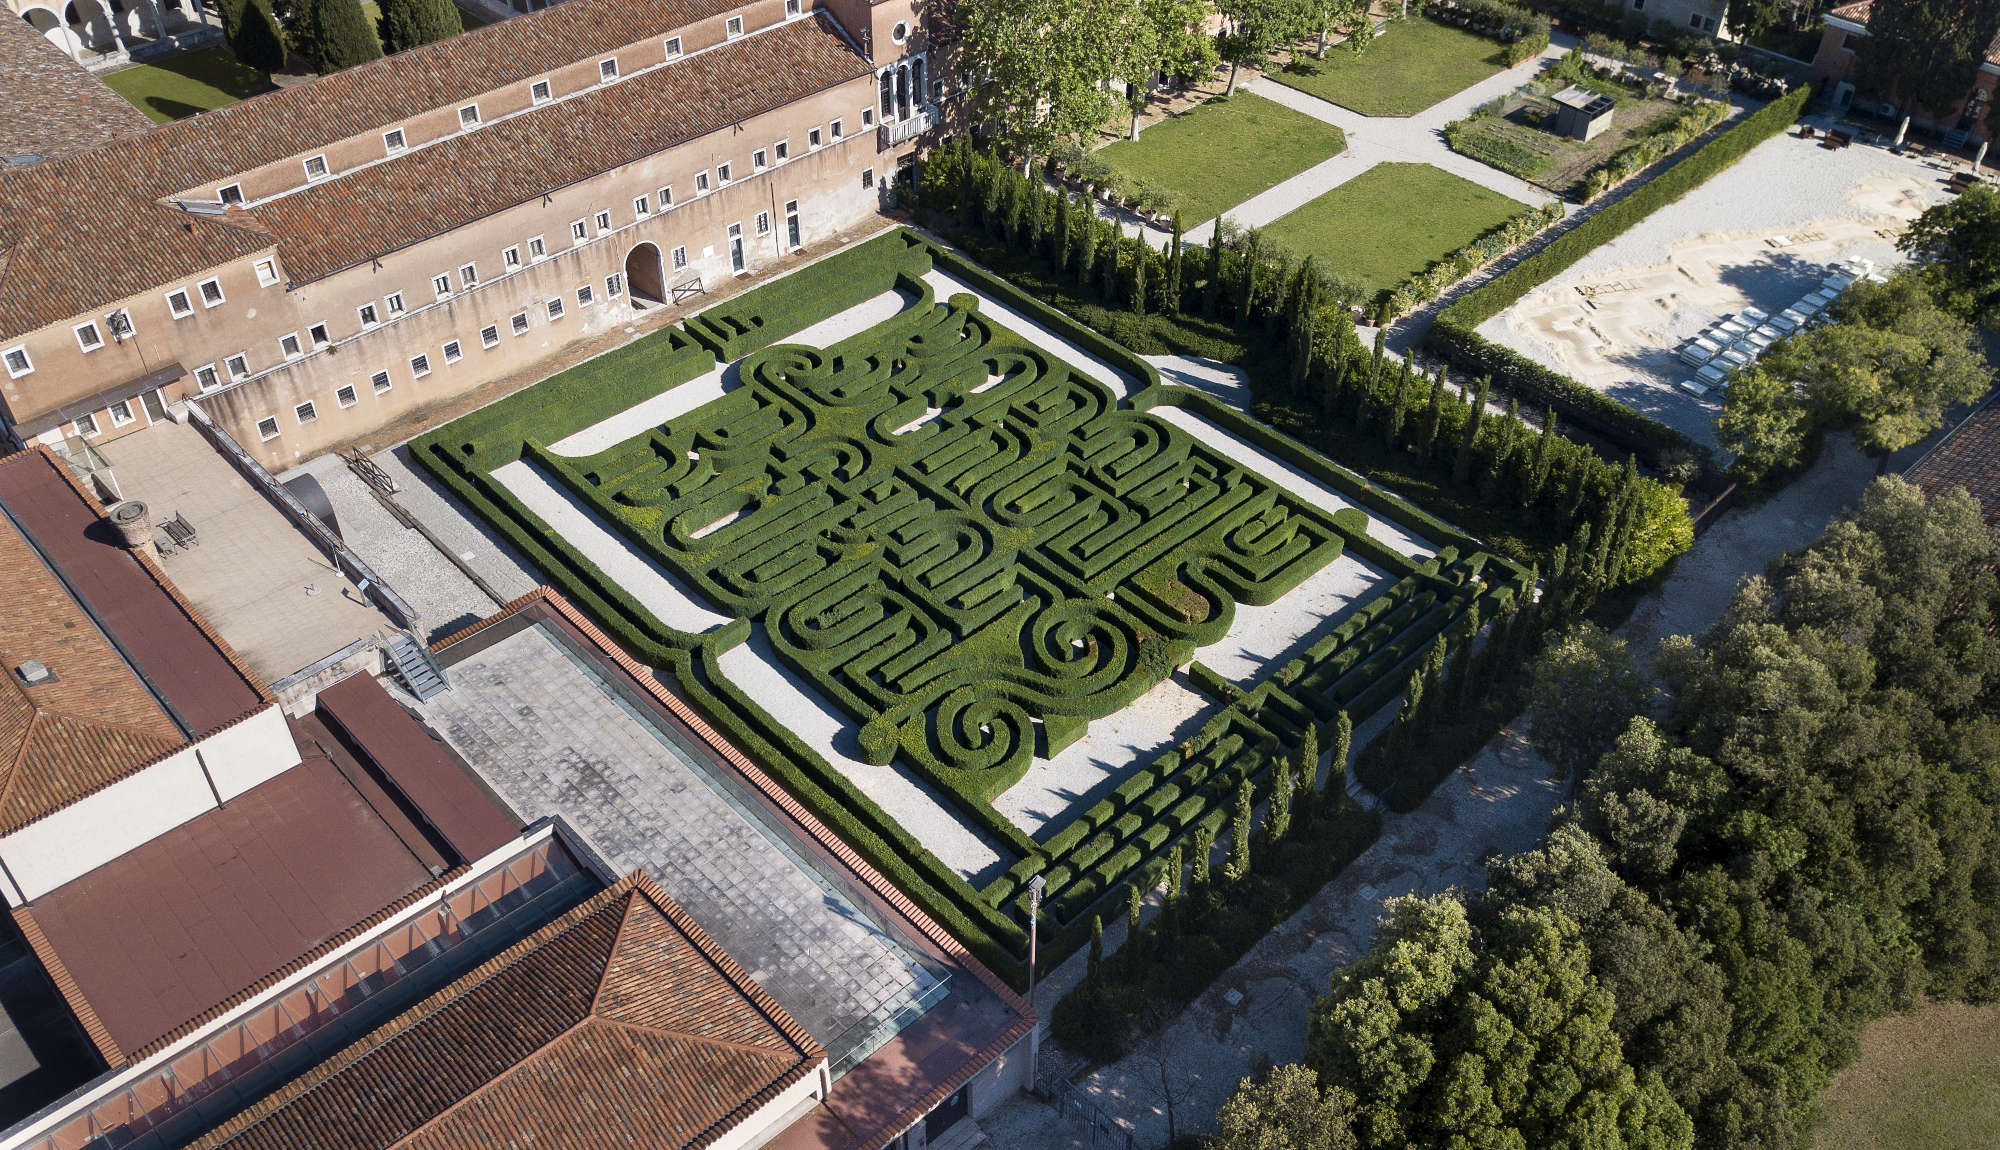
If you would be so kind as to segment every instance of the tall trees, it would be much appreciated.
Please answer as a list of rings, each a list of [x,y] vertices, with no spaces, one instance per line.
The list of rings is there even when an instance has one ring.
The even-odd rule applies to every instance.
[[[1219,0],[1216,6],[1224,19],[1225,29],[1217,42],[1221,58],[1231,65],[1226,94],[1234,94],[1243,65],[1259,66],[1273,50],[1284,43],[1302,38],[1311,32],[1312,10],[1305,0]]]
[[[1609,750],[1635,713],[1642,713],[1652,693],[1625,644],[1592,623],[1577,623],[1550,639],[1531,667],[1528,706],[1534,747],[1570,779],[1575,779]]]
[[[1919,273],[1939,303],[1963,319],[1990,328],[2000,327],[2000,191],[1980,182],[1966,189],[1960,196],[1925,210],[1896,242],[1900,250],[1921,262]]]
[[[1938,0],[1877,0],[1869,10],[1865,47],[1858,56],[1862,78],[1885,93],[1893,93],[1904,109],[1905,130],[1913,107],[1945,116],[1968,92],[1988,48],[2000,31],[2000,1],[1974,0],[1968,3],[1943,3]]]
[[[245,0],[233,8],[236,14],[230,29],[230,45],[240,60],[261,71],[270,72],[282,70],[286,59],[286,45],[278,24],[265,0]]]
[[[311,65],[316,72],[326,74],[382,57],[381,46],[374,29],[370,27],[358,0],[308,0],[301,9],[294,26],[294,47]]]
[[[449,0],[381,0],[381,16],[380,27],[382,46],[386,52],[398,52],[456,35],[464,28],[456,5]]]
[[[975,115],[1030,160],[1062,140],[1081,141],[1118,111],[1120,99],[1111,86],[1147,74],[1150,45],[1130,4],[1119,0],[965,0],[958,9],[963,28],[962,69],[967,76],[986,78],[973,89]]]
[[[1274,1068],[1263,1081],[1245,1077],[1217,1114],[1218,1134],[1207,1144],[1210,1150],[1354,1150],[1357,1144],[1351,1129],[1353,1096],[1346,1090],[1321,1088],[1314,1070],[1294,1064]]]
[[[1715,427],[1718,444],[1736,456],[1731,468],[1741,478],[1754,484],[1769,475],[1785,473],[1803,462],[1812,430],[1806,407],[1790,380],[1779,378],[1760,365],[1739,370],[1730,381],[1724,407]]]

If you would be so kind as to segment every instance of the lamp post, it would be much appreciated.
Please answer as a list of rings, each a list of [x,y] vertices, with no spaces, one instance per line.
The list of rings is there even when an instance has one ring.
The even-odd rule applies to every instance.
[[[1034,1010],[1034,993],[1038,945],[1039,908],[1047,881],[1042,874],[1036,874],[1030,880],[1028,886],[1030,917],[1030,954],[1028,968],[1028,1000],[1030,1007]],[[1029,1062],[1030,1090],[1039,1090],[1038,1068],[1038,1057],[1040,1024],[1039,1017],[1030,1031]]]

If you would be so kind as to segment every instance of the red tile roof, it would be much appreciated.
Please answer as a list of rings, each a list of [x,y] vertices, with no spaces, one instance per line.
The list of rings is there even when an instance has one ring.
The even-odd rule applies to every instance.
[[[18,113],[0,120],[0,159],[29,155],[52,159],[151,129],[153,121],[20,19],[10,19],[0,34],[0,102]]]
[[[1905,477],[1933,495],[1955,488],[1963,488],[1980,501],[1985,521],[1992,526],[2000,526],[2000,403],[1988,402],[1972,413],[1905,472]]]
[[[195,1144],[202,1149],[351,1150],[486,1150],[491,1147],[642,1147],[652,1150],[708,1146],[748,1115],[809,1074],[825,1059],[824,1051],[650,879],[634,873],[258,1103]]]

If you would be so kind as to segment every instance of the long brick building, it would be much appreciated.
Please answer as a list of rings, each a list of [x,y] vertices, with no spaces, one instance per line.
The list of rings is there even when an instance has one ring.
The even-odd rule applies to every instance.
[[[574,0],[175,123],[140,130],[74,92],[76,133],[0,168],[0,418],[20,443],[98,442],[149,425],[189,395],[266,466],[284,468],[426,406],[532,367],[585,338],[629,325],[645,311],[687,301],[864,222],[932,117],[937,97],[923,7],[914,0]],[[40,36],[0,43],[68,63]]]

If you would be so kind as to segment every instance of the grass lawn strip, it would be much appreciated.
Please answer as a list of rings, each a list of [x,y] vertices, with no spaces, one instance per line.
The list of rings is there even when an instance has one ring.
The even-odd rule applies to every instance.
[[[1370,117],[1408,117],[1504,69],[1504,47],[1497,42],[1422,17],[1394,22],[1372,41],[1358,58],[1343,47],[1330,48],[1323,61],[1301,53],[1286,69],[1271,76],[1276,81]]]
[[[1097,154],[1121,174],[1172,193],[1187,226],[1214,218],[1263,191],[1341,152],[1347,146],[1341,129],[1261,97],[1242,91],[1232,97],[1214,99],[1144,128],[1138,140],[1118,141]]]
[[[227,48],[210,48],[106,73],[103,77],[105,83],[159,124],[227,106],[270,88],[267,75],[242,63]]]
[[[1315,256],[1327,269],[1351,277],[1377,292],[1393,287],[1522,210],[1521,202],[1424,163],[1381,163],[1265,227],[1264,234],[1296,253]]]
[[[1941,1003],[1875,1021],[1862,1034],[1859,1060],[1836,1077],[1820,1101],[1826,1119],[1813,1138],[1815,1150],[1931,1150],[1938,1147],[1994,1147],[2000,1126],[2000,1006]]]

